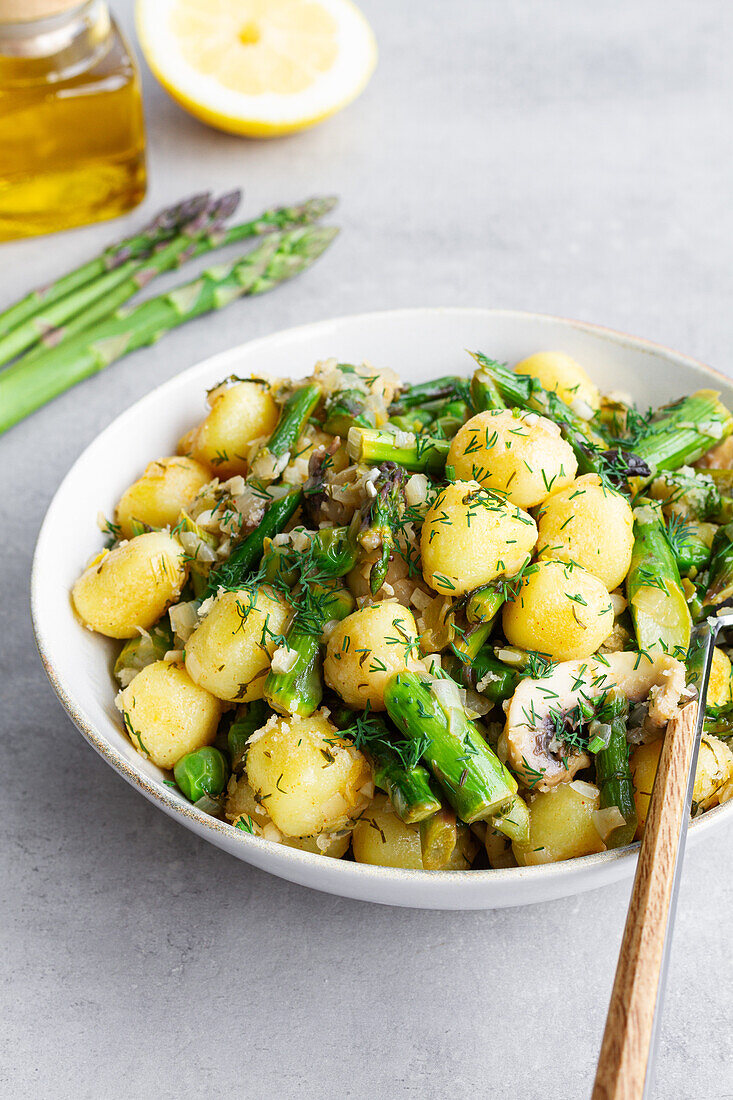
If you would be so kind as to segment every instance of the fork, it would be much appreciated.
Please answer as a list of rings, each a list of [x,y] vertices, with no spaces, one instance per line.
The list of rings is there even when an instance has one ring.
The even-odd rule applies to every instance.
[[[688,826],[714,646],[721,628],[733,625],[733,612],[728,601],[718,608],[718,614],[703,621],[694,628],[689,651],[697,670],[698,699],[687,704],[667,728],[645,825],[593,1089],[592,1100],[650,1100],[653,1077],[653,1066]]]

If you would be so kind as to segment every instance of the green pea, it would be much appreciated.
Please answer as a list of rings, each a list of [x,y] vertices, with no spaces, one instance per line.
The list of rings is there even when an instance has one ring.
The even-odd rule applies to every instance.
[[[174,768],[174,779],[182,792],[191,802],[196,802],[205,795],[215,798],[223,792],[229,777],[229,765],[223,753],[212,746],[207,746],[186,755],[177,762]]]

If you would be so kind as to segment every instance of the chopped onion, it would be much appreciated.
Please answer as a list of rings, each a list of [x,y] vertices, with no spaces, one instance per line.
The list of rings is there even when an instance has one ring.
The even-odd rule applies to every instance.
[[[570,788],[583,797],[594,802],[599,798],[599,789],[594,785],[581,780],[574,780],[569,784]]]
[[[422,503],[427,499],[428,485],[428,479],[424,474],[418,473],[414,473],[407,481],[405,485],[405,497],[407,504],[413,507]]]
[[[177,639],[185,645],[199,623],[199,605],[197,601],[189,601],[174,605],[169,608],[169,617],[173,631]]]
[[[589,738],[590,742],[598,741],[600,744],[599,748],[592,751],[599,751],[608,747],[612,733],[612,728],[610,724],[600,722],[595,720],[590,723],[589,730]]]
[[[612,806],[606,808],[593,811],[592,816],[594,825],[601,839],[605,842],[607,838],[613,830],[627,824],[626,820],[617,806]]]

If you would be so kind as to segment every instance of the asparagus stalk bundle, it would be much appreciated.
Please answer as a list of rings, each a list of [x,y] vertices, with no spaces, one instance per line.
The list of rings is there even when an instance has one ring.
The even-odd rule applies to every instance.
[[[272,289],[308,268],[331,243],[337,231],[332,228],[306,227],[270,237],[245,257],[231,264],[209,269],[192,281],[131,309],[121,309],[107,319],[29,361],[20,360],[0,374],[0,433],[6,430],[56,396],[136,349],[153,343],[165,333],[193,318],[220,308],[245,295],[256,295]]]
[[[195,195],[161,211],[151,222],[138,233],[106,249],[96,258],[84,264],[45,287],[33,291],[0,314],[0,338],[4,336],[37,314],[78,289],[96,281],[130,261],[149,256],[156,247],[176,236],[178,232],[204,209],[211,197],[209,193]]]
[[[179,227],[178,234],[149,259],[142,262],[132,260],[47,307],[0,340],[0,364],[6,363],[36,343],[41,343],[40,351],[34,354],[42,354],[43,347],[54,347],[76,332],[87,329],[125,303],[157,275],[172,269],[190,257],[197,238],[209,229],[214,229],[233,213],[240,199],[239,191],[228,194],[217,200],[211,200],[188,222]]]

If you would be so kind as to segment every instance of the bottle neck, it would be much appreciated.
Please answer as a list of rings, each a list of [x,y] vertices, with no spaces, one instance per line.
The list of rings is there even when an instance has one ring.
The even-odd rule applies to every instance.
[[[27,21],[0,22],[0,78],[1,82],[22,83],[41,81],[54,82],[70,78],[92,66],[109,48],[112,26],[106,0],[87,0],[57,14]]]

